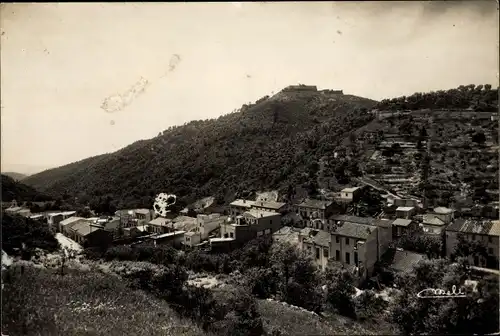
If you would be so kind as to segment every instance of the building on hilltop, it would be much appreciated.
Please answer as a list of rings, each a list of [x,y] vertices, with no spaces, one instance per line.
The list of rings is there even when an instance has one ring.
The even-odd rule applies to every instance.
[[[285,92],[302,91],[306,91],[317,92],[317,86],[312,85],[308,85],[300,84],[298,85],[291,85],[283,89],[282,91]]]

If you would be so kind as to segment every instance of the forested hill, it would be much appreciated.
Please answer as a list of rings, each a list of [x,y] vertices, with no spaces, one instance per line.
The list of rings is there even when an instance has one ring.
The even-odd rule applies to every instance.
[[[20,181],[28,176],[24,174],[15,172],[2,172],[2,175],[4,175],[8,176],[17,181]]]
[[[240,192],[276,188],[286,192],[289,185],[305,184],[311,188],[315,187],[310,177],[316,174],[318,160],[323,157],[333,157],[334,150],[352,131],[368,123],[373,118],[368,111],[377,103],[371,100],[332,91],[319,91],[300,86],[298,90],[285,90],[272,97],[263,97],[253,104],[243,106],[239,110],[216,119],[193,121],[182,126],[171,127],[153,139],[140,141],[114,153],[91,158],[33,175],[23,181],[42,191],[57,195],[75,195],[81,202],[90,202],[98,198],[111,199],[118,207],[151,206],[154,196],[160,192],[173,192],[188,202],[206,196],[216,196],[218,201],[228,201]]]
[[[44,201],[51,200],[51,197],[42,194],[36,190],[34,188],[23,183],[15,180],[7,175],[2,174],[2,202],[9,202],[13,200],[22,201]]]
[[[472,84],[468,85],[462,85],[457,88],[426,93],[415,93],[410,96],[404,96],[391,99],[384,99],[374,107],[380,110],[409,110],[432,109],[471,109],[480,112],[494,112],[498,111],[498,106],[499,88],[492,88],[491,84],[479,85]]]

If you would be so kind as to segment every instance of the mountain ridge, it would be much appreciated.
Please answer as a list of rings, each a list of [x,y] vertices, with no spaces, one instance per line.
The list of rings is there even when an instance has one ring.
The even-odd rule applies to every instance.
[[[24,181],[42,191],[55,195],[67,194],[77,197],[85,202],[95,198],[110,197],[120,206],[150,206],[153,197],[160,192],[173,192],[191,202],[202,197],[215,195],[220,202],[232,197],[234,193],[255,189],[274,187],[284,190],[288,184],[284,182],[292,175],[299,182],[304,180],[300,175],[307,172],[308,156],[315,157],[314,153],[299,159],[294,150],[299,144],[299,152],[311,151],[320,142],[334,143],[346,136],[346,132],[362,126],[373,118],[367,111],[378,102],[365,98],[334,92],[312,90],[305,92],[292,89],[270,97],[266,96],[249,105],[244,105],[235,112],[213,119],[192,121],[181,126],[170,127],[154,138],[147,140],[140,140],[118,151],[89,158],[31,176]]]

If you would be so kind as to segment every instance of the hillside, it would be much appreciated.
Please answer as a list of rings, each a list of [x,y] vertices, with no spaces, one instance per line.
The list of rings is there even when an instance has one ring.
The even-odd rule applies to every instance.
[[[244,105],[239,111],[210,120],[193,121],[182,126],[171,127],[153,139],[140,141],[114,153],[90,158],[28,177],[25,181],[39,190],[57,195],[67,194],[78,197],[80,201],[85,202],[108,196],[120,207],[151,206],[154,196],[160,192],[172,192],[190,202],[204,197],[215,196],[218,202],[230,200],[237,193],[255,190],[278,189],[282,192],[287,190],[289,184],[306,186],[314,192],[315,187],[308,177],[316,173],[314,163],[324,156],[333,156],[332,152],[350,132],[374,119],[367,111],[377,102],[368,99],[326,91],[298,89],[285,90],[272,97],[265,97],[250,105]]]
[[[20,173],[14,172],[2,172],[2,174],[8,176],[17,181],[20,181],[28,176],[28,175]]]
[[[13,200],[22,201],[43,201],[50,200],[50,197],[39,192],[34,188],[23,183],[15,180],[13,178],[6,175],[2,174],[2,202],[9,202]]]

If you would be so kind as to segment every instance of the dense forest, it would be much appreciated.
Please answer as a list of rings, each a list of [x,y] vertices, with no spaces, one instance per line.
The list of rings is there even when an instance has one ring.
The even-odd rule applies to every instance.
[[[217,119],[192,121],[184,125],[171,127],[150,140],[142,140],[114,153],[97,156],[31,176],[22,181],[63,200],[77,199],[80,205],[106,204],[111,207],[151,207],[155,195],[161,192],[176,193],[184,205],[206,196],[214,196],[219,204],[263,190],[278,189],[283,202],[292,199],[299,189],[314,197],[321,188],[336,189],[356,183],[352,179],[364,175],[367,150],[377,141],[381,140],[387,130],[412,128],[411,121],[404,118],[391,119],[389,128],[376,121],[369,111],[375,108],[400,110],[455,108],[485,111],[497,110],[499,93],[488,85],[468,85],[445,91],[415,94],[378,102],[350,95],[332,94],[323,91],[302,92],[284,91],[271,98],[267,96]],[[482,130],[486,130],[483,126],[470,136],[478,138]],[[447,134],[437,132],[437,143],[445,143],[438,138]],[[419,133],[417,129],[407,133]],[[462,173],[455,178],[462,179]]]
[[[96,200],[111,201],[118,207],[128,207],[151,206],[155,195],[161,192],[174,193],[188,202],[207,196],[214,195],[219,203],[227,201],[242,193],[271,188],[278,189],[284,193],[290,190],[289,186],[304,186],[313,194],[317,185],[311,178],[318,172],[318,159],[325,157],[333,159],[334,151],[352,131],[368,123],[373,117],[366,111],[374,105],[375,101],[348,95],[335,95],[333,99],[327,94],[316,92],[305,94],[287,93],[277,98],[265,97],[232,113],[212,120],[194,121],[178,127],[171,127],[153,139],[140,141],[112,154],[98,156],[28,177],[25,182],[53,195],[68,198],[78,197],[79,202],[90,204]],[[337,160],[342,182],[350,182],[345,176],[350,167],[341,160]],[[336,166],[330,166],[326,169],[335,170]]]
[[[491,85],[477,85],[471,84],[469,85],[462,85],[457,88],[448,90],[440,90],[435,92],[423,93],[415,93],[410,96],[404,96],[391,99],[385,99],[378,103],[375,108],[381,110],[408,110],[431,109],[466,109],[470,108],[476,111],[493,112],[498,111],[498,101],[499,89],[493,89]]]
[[[52,198],[39,192],[32,187],[25,184],[21,182],[17,181],[10,177],[6,175],[2,174],[2,202],[9,202],[13,200],[22,201],[33,201],[38,202],[48,201]]]

